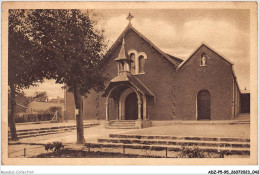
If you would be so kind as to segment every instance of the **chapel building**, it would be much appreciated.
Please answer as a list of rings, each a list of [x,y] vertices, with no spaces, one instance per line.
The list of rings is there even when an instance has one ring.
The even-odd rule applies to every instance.
[[[241,94],[233,68],[234,64],[204,44],[203,44],[185,61],[162,51],[149,40],[139,32],[130,23],[111,47],[105,56],[104,69],[110,80],[106,84],[106,88],[104,92],[96,92],[92,90],[83,101],[83,111],[84,120],[100,120],[107,121],[106,125],[108,128],[112,121],[133,121],[136,128],[149,127],[153,121],[190,120],[230,120],[236,118],[240,112],[240,100]],[[65,105],[66,106],[65,119],[70,120],[75,119],[75,107],[73,93],[66,92],[65,97],[66,100]]]

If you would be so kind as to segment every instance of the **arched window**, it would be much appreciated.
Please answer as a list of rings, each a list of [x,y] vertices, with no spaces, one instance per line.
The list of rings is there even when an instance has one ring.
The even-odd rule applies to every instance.
[[[128,55],[131,60],[132,60],[131,65],[128,66],[130,66],[130,70],[131,74],[142,74],[146,73],[144,71],[145,61],[147,58],[147,57],[146,53],[142,52],[137,52],[136,50],[132,49],[128,51]]]
[[[201,64],[199,65],[203,66],[206,66],[207,64],[207,58],[205,54],[202,54],[201,59]]]
[[[130,59],[132,60],[131,65],[131,69],[130,67],[131,71],[129,71],[133,74],[135,74],[135,54],[133,53],[130,54]]]
[[[144,67],[145,59],[143,55],[141,55],[141,57],[140,55],[138,59],[139,69],[139,73],[144,73]]]

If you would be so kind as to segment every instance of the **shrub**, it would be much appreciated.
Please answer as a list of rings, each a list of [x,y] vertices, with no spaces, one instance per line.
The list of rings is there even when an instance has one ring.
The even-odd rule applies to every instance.
[[[207,151],[202,150],[195,146],[191,147],[182,147],[180,152],[177,157],[180,158],[223,158],[225,154],[226,155],[224,151],[220,151],[217,153],[211,153]]]
[[[205,152],[201,150],[197,147],[182,147],[180,152],[178,156],[178,157],[183,158],[204,158],[206,157]]]
[[[15,119],[16,123],[34,122],[39,121],[50,121],[52,119],[53,115],[52,113],[40,113],[38,114],[29,114],[17,115]]]
[[[50,107],[47,111],[50,113],[55,113],[57,111],[61,113],[62,109],[61,107],[57,106],[52,106],[54,107]]]
[[[45,145],[45,149],[46,151],[50,150],[54,152],[56,152],[60,151],[61,148],[64,148],[64,145],[60,142],[54,142],[52,143],[48,143]]]

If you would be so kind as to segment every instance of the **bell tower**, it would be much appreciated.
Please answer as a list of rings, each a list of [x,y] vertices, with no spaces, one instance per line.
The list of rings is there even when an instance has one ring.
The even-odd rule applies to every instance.
[[[123,38],[121,47],[119,53],[118,57],[114,60],[117,62],[118,71],[118,75],[122,75],[125,74],[130,73],[130,69],[131,65],[130,67],[132,60],[128,57],[126,55],[125,46],[125,42],[124,38]]]

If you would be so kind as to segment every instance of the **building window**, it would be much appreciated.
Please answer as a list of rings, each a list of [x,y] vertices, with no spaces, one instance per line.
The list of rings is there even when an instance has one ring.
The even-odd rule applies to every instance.
[[[141,57],[140,55],[138,59],[139,65],[139,73],[144,73],[144,66],[145,60],[143,55],[141,55]]]
[[[146,53],[142,52],[137,52],[136,50],[132,49],[128,51],[128,54],[130,58],[132,61],[130,67],[130,72],[133,74],[144,74],[144,71],[145,61],[147,58],[147,57]]]
[[[206,66],[207,64],[207,58],[205,54],[202,54],[201,58],[201,62],[200,66]]]
[[[135,66],[136,68],[135,63],[135,54],[133,53],[130,54],[130,59],[132,60],[131,65],[131,69],[130,67],[131,71],[129,71],[133,74],[135,74]]]

